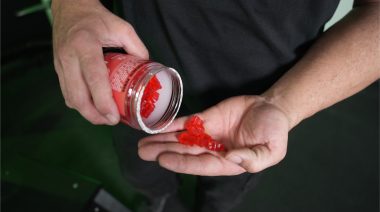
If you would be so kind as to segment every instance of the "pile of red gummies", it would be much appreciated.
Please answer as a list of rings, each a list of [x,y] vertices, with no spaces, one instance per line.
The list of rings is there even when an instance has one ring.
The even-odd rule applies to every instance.
[[[141,109],[140,113],[142,117],[147,118],[148,118],[155,108],[155,104],[159,98],[159,94],[157,91],[162,88],[162,87],[159,80],[158,80],[156,76],[153,76],[145,88],[142,98],[141,105]]]
[[[200,117],[193,115],[195,116],[192,116],[186,121],[185,126],[186,131],[183,132],[179,134],[177,138],[181,144],[193,146],[194,145],[202,147],[204,147],[207,149],[215,151],[224,151],[225,149],[224,145],[215,140],[209,135],[205,133],[205,129],[203,125],[203,121]]]

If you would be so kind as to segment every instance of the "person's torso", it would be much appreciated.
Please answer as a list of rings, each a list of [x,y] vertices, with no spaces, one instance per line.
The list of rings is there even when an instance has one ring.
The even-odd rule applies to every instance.
[[[124,9],[126,20],[132,24],[141,38],[148,48],[152,59],[179,70],[185,79],[185,85],[188,91],[198,93],[212,93],[224,95],[234,95],[246,93],[257,94],[264,91],[292,66],[306,51],[321,33],[324,25],[332,16],[340,0],[296,0],[280,1],[244,0],[124,0]]]

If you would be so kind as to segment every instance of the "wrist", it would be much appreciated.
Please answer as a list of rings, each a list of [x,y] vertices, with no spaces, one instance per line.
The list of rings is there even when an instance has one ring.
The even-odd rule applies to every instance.
[[[301,115],[297,113],[297,109],[292,106],[291,102],[282,95],[278,93],[269,90],[261,95],[264,98],[265,102],[272,105],[282,112],[286,117],[288,121],[289,130],[290,130],[302,121]]]

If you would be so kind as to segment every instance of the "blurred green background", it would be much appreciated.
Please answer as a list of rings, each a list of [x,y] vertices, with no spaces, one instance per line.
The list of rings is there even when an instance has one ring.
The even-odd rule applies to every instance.
[[[37,4],[36,9],[43,9],[42,1],[13,1],[3,2],[2,13],[2,38],[1,71],[2,95],[1,156],[2,210],[7,211],[95,211],[91,202],[100,189],[104,189],[124,205],[134,211],[140,211],[146,204],[144,200],[121,175],[115,151],[111,137],[112,127],[91,125],[76,112],[65,107],[52,62],[51,30],[45,9],[19,17],[16,13]],[[379,211],[379,94],[379,83],[375,83],[362,92],[328,109],[305,121],[290,133],[288,154],[285,160],[278,165],[265,171],[257,188],[249,194],[235,211],[266,211]],[[184,184],[180,192],[187,205],[192,206],[193,200],[195,177],[183,175]],[[353,1],[341,1],[338,11],[326,26],[330,26],[350,10]]]

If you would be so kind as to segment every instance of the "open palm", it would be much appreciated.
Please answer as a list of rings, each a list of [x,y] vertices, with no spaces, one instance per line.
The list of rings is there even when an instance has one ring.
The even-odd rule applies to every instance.
[[[287,140],[289,125],[287,116],[277,107],[267,102],[261,96],[240,96],[229,98],[197,115],[204,120],[204,125],[206,132],[216,140],[224,144],[227,150],[226,152],[214,152],[201,147],[193,146],[186,146],[178,142],[177,135],[184,130],[184,124],[188,117],[183,117],[176,119],[170,127],[162,134],[155,135],[144,138],[139,142],[139,154],[142,159],[150,161],[158,161],[161,166],[167,169],[177,172],[190,174],[216,176],[221,175],[236,175],[245,172],[257,172],[276,164],[285,157],[287,146]]]

